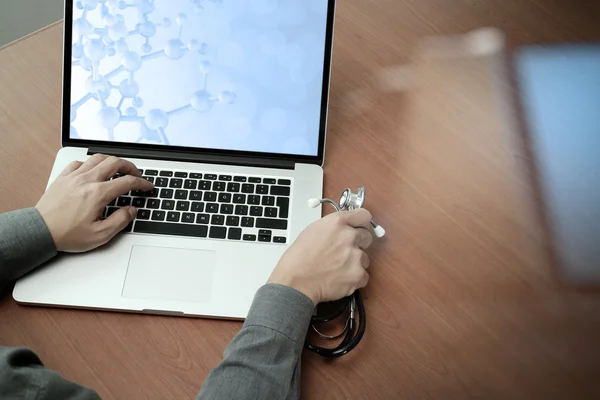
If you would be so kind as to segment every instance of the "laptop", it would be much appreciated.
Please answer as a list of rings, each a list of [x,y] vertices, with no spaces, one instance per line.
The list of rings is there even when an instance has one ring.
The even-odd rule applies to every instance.
[[[123,206],[136,205],[138,218],[110,243],[91,253],[62,255],[15,283],[13,298],[23,304],[190,316],[239,319],[245,318],[257,289],[266,282],[279,259],[304,228],[320,217],[321,210],[308,208],[307,199],[322,196],[324,154],[335,4],[334,0],[292,1],[173,0],[65,1],[62,149],[58,153],[48,184],[73,160],[83,161],[97,153],[113,155],[132,161],[157,188],[149,193],[131,192],[115,200],[105,209],[104,218]]]

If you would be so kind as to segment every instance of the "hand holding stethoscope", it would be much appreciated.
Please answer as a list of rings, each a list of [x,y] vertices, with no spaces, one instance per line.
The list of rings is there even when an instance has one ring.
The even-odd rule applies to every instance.
[[[357,346],[365,333],[366,325],[366,316],[363,302],[359,290],[355,290],[354,294],[339,301],[334,303],[339,303],[337,307],[326,315],[319,315],[318,311],[312,318],[311,325],[314,331],[321,337],[332,340],[344,336],[342,341],[336,348],[326,348],[317,346],[305,340],[305,348],[318,354],[324,357],[338,357],[346,354]],[[342,193],[339,204],[332,200],[327,198],[320,199],[312,198],[308,200],[308,207],[315,208],[324,203],[329,203],[338,211],[350,211],[362,208],[364,204],[366,195],[364,187],[358,187],[356,194],[347,188]],[[345,311],[347,311],[347,316],[344,328],[338,335],[326,335],[321,333],[315,326],[315,324],[328,322],[339,317]],[[373,220],[370,221],[376,237],[381,238],[386,234],[385,229]],[[356,316],[359,316],[358,328],[356,325]]]
[[[365,188],[361,186],[358,188],[356,193],[353,193],[348,187],[344,190],[341,196],[339,204],[328,198],[319,199],[315,198],[308,199],[308,206],[311,208],[315,208],[324,203],[329,203],[338,211],[350,211],[362,208],[364,204],[366,196]],[[382,238],[386,233],[384,228],[376,223],[373,219],[370,222],[374,229],[374,233],[378,238]]]

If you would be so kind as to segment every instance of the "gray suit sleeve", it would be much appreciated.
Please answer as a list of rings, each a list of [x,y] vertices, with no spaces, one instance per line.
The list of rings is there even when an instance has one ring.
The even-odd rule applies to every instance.
[[[45,368],[37,356],[30,350],[20,348],[0,347],[0,399],[39,400],[96,400],[100,398],[94,391],[68,381],[56,372]],[[35,208],[31,208],[7,213],[0,215],[0,293],[5,285],[44,263],[56,255],[56,249],[50,233],[42,217]]]
[[[36,208],[30,208],[6,213],[0,215],[0,293],[9,282],[17,279],[50,259],[56,255],[56,248],[51,235],[43,219]]]
[[[243,327],[224,352],[224,359],[207,377],[197,399],[298,399],[300,394],[300,357],[314,307],[312,301],[303,294],[291,288],[279,285],[265,285],[258,291]]]

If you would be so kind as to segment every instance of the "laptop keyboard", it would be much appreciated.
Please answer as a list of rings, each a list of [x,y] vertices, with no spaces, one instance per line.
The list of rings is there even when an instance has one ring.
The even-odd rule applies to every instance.
[[[137,218],[123,231],[133,233],[170,235],[227,240],[272,243],[286,243],[292,180],[266,177],[216,174],[150,169],[141,170],[143,177],[155,185],[155,190],[148,192],[133,191],[111,202],[106,208],[103,218],[107,218],[121,207],[133,205],[137,208]]]

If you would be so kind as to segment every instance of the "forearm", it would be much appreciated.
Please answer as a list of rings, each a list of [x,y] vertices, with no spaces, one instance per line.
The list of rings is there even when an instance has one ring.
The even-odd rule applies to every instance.
[[[0,292],[7,283],[18,278],[47,261],[56,255],[56,249],[51,235],[42,217],[35,207],[6,213],[0,215]]]
[[[250,311],[242,329],[225,350],[223,361],[213,370],[205,382],[197,399],[242,399],[273,398],[282,399],[299,397],[300,383],[300,358],[306,334],[314,306],[310,299],[296,290],[280,285],[264,285],[257,293]]]

